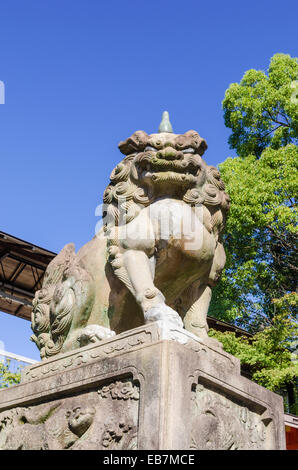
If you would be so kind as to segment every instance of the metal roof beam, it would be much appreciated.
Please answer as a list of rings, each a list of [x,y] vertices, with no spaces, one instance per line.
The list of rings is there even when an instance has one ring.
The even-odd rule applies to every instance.
[[[34,293],[30,291],[23,289],[20,288],[4,282],[0,282],[0,287],[3,287],[12,291],[13,292],[17,292],[21,294],[23,294],[32,298],[34,297]]]
[[[45,266],[38,264],[20,256],[10,253],[10,258],[20,262],[25,263],[30,266],[36,267],[38,269],[45,271]]]
[[[0,297],[6,299],[8,299],[19,304],[20,304],[32,307],[32,306],[31,302],[30,302],[25,299],[23,299],[14,295],[9,294],[4,291],[0,290]]]

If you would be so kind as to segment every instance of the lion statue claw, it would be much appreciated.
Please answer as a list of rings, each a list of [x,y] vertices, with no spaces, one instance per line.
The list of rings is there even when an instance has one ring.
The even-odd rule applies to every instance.
[[[162,123],[158,133],[149,135],[139,130],[118,146],[125,157],[111,173],[110,182],[103,194],[103,226],[93,239],[75,253],[73,244],[66,245],[48,266],[44,277],[42,289],[36,293],[33,303],[32,320],[33,340],[39,347],[42,359],[97,341],[150,322],[161,320],[179,328],[183,327],[204,340],[208,339],[207,313],[211,297],[211,290],[218,280],[225,263],[225,255],[221,237],[229,205],[229,197],[224,191],[224,185],[216,168],[205,163],[202,156],[207,147],[206,142],[193,130],[181,135],[174,134],[169,123]]]
[[[89,325],[83,329],[80,333],[78,337],[78,340],[80,347],[87,345],[90,343],[95,343],[104,339],[111,338],[109,337],[115,336],[115,332],[109,329],[99,325]]]
[[[177,312],[165,304],[162,303],[152,307],[146,311],[144,315],[145,323],[149,323],[157,321],[164,321],[174,326],[179,328],[183,328],[183,323],[181,318]]]

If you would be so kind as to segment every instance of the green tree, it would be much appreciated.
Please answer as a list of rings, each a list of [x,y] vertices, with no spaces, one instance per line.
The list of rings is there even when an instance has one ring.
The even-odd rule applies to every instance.
[[[239,156],[235,158],[229,158],[220,165],[220,170],[228,192],[231,198],[231,208],[224,237],[224,243],[227,255],[226,268],[215,291],[210,309],[210,314],[229,321],[233,320],[253,331],[269,325],[276,312],[276,304],[272,299],[280,299],[292,292],[297,292],[297,233],[298,151],[296,145],[298,134],[298,124],[297,101],[293,96],[293,84],[298,77],[298,59],[282,54],[276,54],[271,60],[268,73],[252,70],[246,72],[241,82],[232,84],[226,92],[223,104],[225,124],[233,130],[229,141],[232,148],[236,149]],[[295,319],[297,313],[295,302],[287,305],[289,312]]]
[[[227,256],[227,263],[221,279],[215,289],[209,312],[213,316],[235,323],[257,334],[251,342],[237,338],[230,333],[219,339],[229,351],[239,357],[243,363],[250,366],[255,380],[262,385],[275,390],[293,381],[297,370],[291,361],[289,346],[297,340],[297,238],[298,152],[297,148],[298,132],[298,101],[295,93],[298,75],[298,60],[284,54],[276,54],[271,60],[268,72],[253,70],[246,72],[239,84],[234,82],[226,92],[223,102],[225,125],[233,130],[229,140],[230,146],[237,151],[237,157],[228,159],[220,165],[221,174],[231,199],[231,208],[224,237],[224,244]]]
[[[297,143],[298,131],[297,99],[296,94],[297,90],[298,66],[297,59],[285,54],[275,54],[271,60],[268,73],[252,69],[246,72],[239,84],[233,83],[226,92],[223,103],[225,125],[233,130],[229,140],[230,147],[236,149],[238,156],[244,157],[253,154],[259,158],[266,147],[277,149],[290,143]]]
[[[276,312],[276,304],[272,301],[297,290],[297,233],[298,153],[296,145],[290,144],[277,150],[266,148],[258,160],[253,154],[246,157],[229,158],[220,166],[221,174],[231,198],[231,208],[224,237],[224,243],[227,256],[227,263],[221,281],[215,291],[210,311],[213,316],[225,315],[222,318],[230,321],[236,319],[241,326],[254,330],[269,325]],[[297,305],[293,304],[288,305],[290,313],[295,317]]]
[[[15,372],[11,371],[11,362],[9,359],[4,362],[0,362],[0,388],[6,388],[12,385],[16,385],[16,384],[20,383],[21,377],[21,372],[19,367]]]
[[[283,390],[289,390],[289,384],[295,383],[298,373],[297,348],[298,341],[292,343],[291,338],[297,337],[298,326],[289,319],[285,310],[275,316],[270,326],[250,337],[240,336],[237,337],[235,333],[210,330],[209,335],[216,338],[222,343],[225,350],[240,359],[242,367],[251,374],[252,380],[269,389],[276,392],[280,392]],[[296,400],[294,400],[289,411],[294,414],[298,414],[297,391],[296,394]]]

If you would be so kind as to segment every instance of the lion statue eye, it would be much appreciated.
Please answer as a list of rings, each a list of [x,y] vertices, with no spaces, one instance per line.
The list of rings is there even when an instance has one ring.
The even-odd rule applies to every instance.
[[[195,152],[195,150],[193,148],[189,147],[190,148],[183,149],[182,152],[185,153],[190,153],[194,154]]]
[[[156,153],[157,149],[151,146],[145,146],[147,147],[143,150],[146,151],[155,151]]]

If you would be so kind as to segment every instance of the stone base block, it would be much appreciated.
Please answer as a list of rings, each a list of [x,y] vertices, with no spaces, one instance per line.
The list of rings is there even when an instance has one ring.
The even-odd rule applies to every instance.
[[[282,398],[241,376],[239,360],[225,352],[212,341],[205,344],[189,332],[167,325],[162,322],[156,322],[126,332],[108,339],[27,367],[24,371],[21,384],[0,391],[0,449],[91,449],[106,450],[129,449],[162,450],[237,449],[285,449]]]

